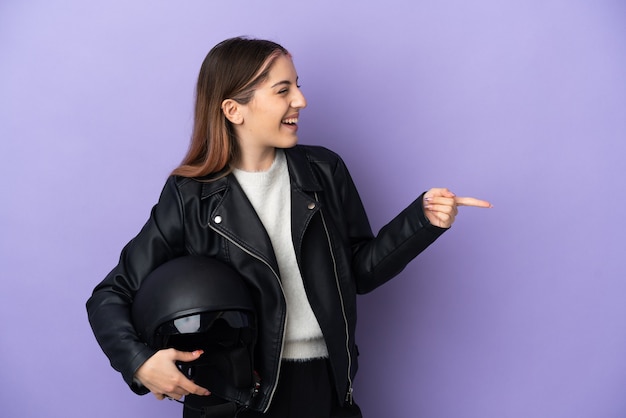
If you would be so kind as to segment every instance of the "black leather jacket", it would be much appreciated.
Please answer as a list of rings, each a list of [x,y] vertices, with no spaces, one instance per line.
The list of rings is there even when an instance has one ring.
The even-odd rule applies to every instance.
[[[166,183],[159,200],[142,230],[122,251],[119,263],[95,289],[87,304],[90,323],[98,341],[111,363],[136,393],[147,393],[133,381],[134,372],[155,352],[138,339],[129,315],[129,306],[144,277],[165,261],[184,254],[197,254],[215,257],[233,266],[246,280],[257,300],[259,334],[255,353],[255,366],[262,379],[260,392],[251,400],[248,393],[234,393],[228,396],[258,411],[267,410],[277,385],[286,319],[286,308],[278,267],[268,235],[240,186],[232,174],[215,180],[170,177]],[[291,224],[294,247],[308,297],[326,341],[338,399],[351,403],[353,379],[357,370],[357,351],[355,342],[356,312],[356,294],[370,291],[398,274],[407,264],[445,231],[429,223],[423,212],[421,195],[374,236],[359,196],[347,169],[340,157],[325,148],[300,145],[285,151],[291,182]]]

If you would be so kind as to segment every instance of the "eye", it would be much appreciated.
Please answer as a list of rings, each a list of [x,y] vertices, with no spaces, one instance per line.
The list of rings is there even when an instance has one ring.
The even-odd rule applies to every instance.
[[[279,89],[278,94],[285,94],[290,90],[287,88],[285,88],[280,90]]]

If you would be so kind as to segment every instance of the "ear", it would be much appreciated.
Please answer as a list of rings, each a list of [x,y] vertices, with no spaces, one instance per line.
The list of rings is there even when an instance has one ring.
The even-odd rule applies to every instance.
[[[240,104],[232,99],[225,99],[222,103],[221,107],[224,114],[227,119],[232,123],[237,125],[243,123],[243,115],[241,111]]]

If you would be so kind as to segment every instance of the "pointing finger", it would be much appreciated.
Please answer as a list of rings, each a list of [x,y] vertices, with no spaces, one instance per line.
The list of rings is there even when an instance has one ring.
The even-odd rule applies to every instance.
[[[459,206],[467,206],[485,208],[492,208],[493,206],[490,202],[470,197],[455,197],[455,201],[458,207]]]

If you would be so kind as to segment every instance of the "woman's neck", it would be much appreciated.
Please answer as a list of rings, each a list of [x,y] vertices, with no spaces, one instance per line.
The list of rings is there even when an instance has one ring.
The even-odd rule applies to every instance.
[[[271,167],[275,157],[276,151],[275,147],[267,147],[262,149],[242,149],[240,152],[240,156],[235,164],[235,168],[245,171],[254,172],[267,171]]]

